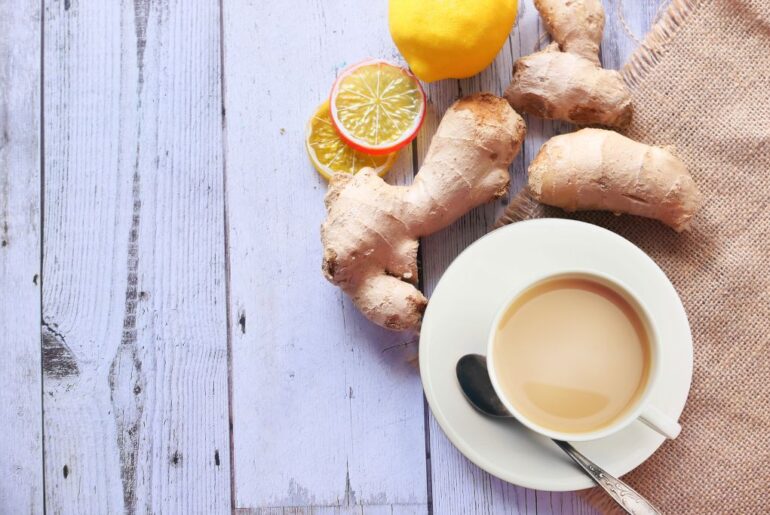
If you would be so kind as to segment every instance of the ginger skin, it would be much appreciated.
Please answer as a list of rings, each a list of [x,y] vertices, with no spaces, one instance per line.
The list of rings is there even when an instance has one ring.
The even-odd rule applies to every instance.
[[[540,202],[570,211],[583,210],[608,210],[617,214],[626,213],[656,219],[672,227],[678,232],[689,228],[691,219],[702,203],[702,196],[682,161],[665,148],[638,143],[613,131],[598,129],[583,129],[576,132],[553,137],[543,145],[530,165],[528,184],[532,196]]]
[[[439,126],[420,170],[411,186],[396,186],[388,184],[367,167],[355,175],[337,174],[332,178],[325,200],[328,215],[320,230],[324,251],[322,269],[327,279],[343,289],[367,318],[379,325],[394,330],[418,330],[428,300],[415,286],[418,278],[417,261],[418,238],[442,229],[474,207],[506,194],[509,182],[508,167],[519,150],[525,134],[525,123],[504,99],[488,94],[477,94],[461,99],[449,108]]]
[[[629,124],[633,111],[630,92],[618,71],[602,69],[598,56],[604,25],[604,11],[600,0],[535,0],[535,5],[543,18],[547,29],[555,41],[545,49],[518,60],[515,65],[512,82],[505,92],[505,97],[515,109],[545,118],[562,120],[581,125],[597,124],[614,127],[621,127]]]

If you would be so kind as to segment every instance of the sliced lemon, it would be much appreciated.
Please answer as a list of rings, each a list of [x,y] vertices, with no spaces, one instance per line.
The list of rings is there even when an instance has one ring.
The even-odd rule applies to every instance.
[[[368,60],[345,69],[336,80],[330,96],[332,121],[343,139],[351,146],[363,152],[374,154],[383,154],[392,152],[405,146],[416,136],[425,116],[426,106],[425,94],[417,78],[407,70],[383,60]]]
[[[306,136],[306,146],[309,157],[316,170],[328,180],[333,174],[338,172],[354,174],[364,167],[371,167],[382,177],[392,166],[397,156],[397,152],[384,155],[371,155],[360,152],[350,147],[342,140],[332,124],[328,100],[318,107],[315,113],[308,122]]]

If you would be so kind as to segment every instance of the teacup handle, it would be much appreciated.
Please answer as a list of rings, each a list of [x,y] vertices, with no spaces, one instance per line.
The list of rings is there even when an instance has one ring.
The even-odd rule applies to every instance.
[[[640,420],[652,429],[669,439],[673,439],[677,437],[681,431],[681,427],[678,422],[674,420],[654,406],[650,405],[645,407],[640,416]]]

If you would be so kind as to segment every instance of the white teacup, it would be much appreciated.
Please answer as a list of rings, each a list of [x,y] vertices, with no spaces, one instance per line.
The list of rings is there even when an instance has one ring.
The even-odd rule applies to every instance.
[[[680,425],[653,405],[650,401],[650,394],[658,381],[660,349],[661,344],[654,321],[650,316],[639,296],[635,295],[618,280],[593,270],[566,270],[561,272],[542,277],[513,292],[499,310],[491,327],[488,339],[487,352],[488,369],[492,383],[503,404],[517,420],[530,429],[551,438],[570,441],[583,441],[599,439],[620,431],[638,419],[657,432],[669,439],[676,438],[682,429]],[[502,317],[506,314],[511,306],[523,293],[539,283],[562,278],[580,278],[592,281],[609,288],[624,298],[634,309],[645,327],[650,354],[649,366],[647,370],[647,379],[642,392],[637,397],[633,405],[625,409],[624,413],[607,425],[589,432],[562,432],[543,427],[522,414],[506,395],[500,384],[495,364],[496,354],[494,350],[497,329],[500,325]]]

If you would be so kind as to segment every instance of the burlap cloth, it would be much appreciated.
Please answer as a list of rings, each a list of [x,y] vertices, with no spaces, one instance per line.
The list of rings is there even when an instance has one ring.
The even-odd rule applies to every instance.
[[[726,0],[692,1],[674,0],[622,72],[633,93],[635,109],[633,122],[624,134],[649,144],[672,145],[687,164],[706,201],[689,232],[679,234],[656,222],[633,217],[593,213],[574,216],[614,230],[645,250],[668,275],[683,300],[693,331],[695,352],[694,377],[688,401],[680,421],[684,430],[676,440],[665,443],[648,461],[623,478],[668,514],[770,514],[770,0]],[[500,224],[541,216],[568,216],[560,210],[540,206],[524,193],[514,199]],[[590,502],[603,511],[614,511],[605,494],[594,489],[585,492]]]

